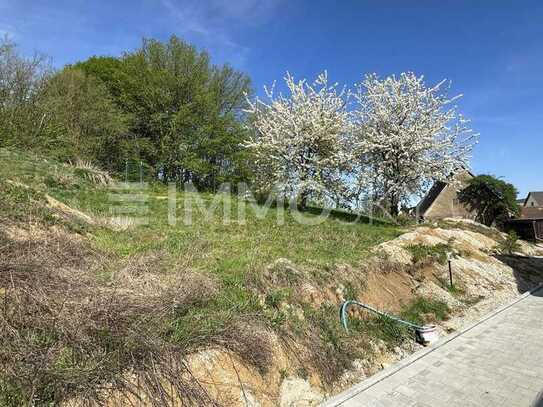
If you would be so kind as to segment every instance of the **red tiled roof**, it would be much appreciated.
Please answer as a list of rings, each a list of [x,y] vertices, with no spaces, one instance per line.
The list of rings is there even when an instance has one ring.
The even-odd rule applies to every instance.
[[[521,218],[524,219],[539,219],[543,218],[543,207],[521,207]]]

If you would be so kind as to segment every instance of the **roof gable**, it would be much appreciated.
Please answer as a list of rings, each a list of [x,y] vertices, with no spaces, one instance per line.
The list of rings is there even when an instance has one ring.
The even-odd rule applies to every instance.
[[[417,206],[417,211],[419,215],[424,215],[433,203],[445,188],[447,185],[447,183],[440,181],[436,181],[421,201]]]
[[[531,196],[538,204],[538,205],[543,207],[543,191],[539,191],[537,192],[529,192],[529,193],[524,202],[525,207],[526,206]]]
[[[425,216],[426,212],[427,212],[449,183],[442,181],[436,180],[433,185],[416,207],[418,216]],[[471,171],[463,167],[462,169],[451,175],[449,179],[453,178],[460,179],[464,176],[468,179],[476,177]],[[460,182],[464,184],[464,181]]]

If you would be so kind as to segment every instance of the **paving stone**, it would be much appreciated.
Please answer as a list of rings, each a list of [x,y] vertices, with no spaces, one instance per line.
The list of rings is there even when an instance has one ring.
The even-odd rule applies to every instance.
[[[443,407],[531,407],[543,388],[543,291],[539,291],[523,297],[510,306],[499,310],[495,314],[449,340],[445,340],[421,355],[416,355],[411,363],[400,365],[375,383],[369,378],[358,387],[326,402],[325,406],[358,407]]]

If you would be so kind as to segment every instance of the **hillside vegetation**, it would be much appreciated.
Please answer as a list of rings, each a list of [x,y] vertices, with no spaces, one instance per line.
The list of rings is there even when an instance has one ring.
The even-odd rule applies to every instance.
[[[269,332],[286,330],[298,341],[304,341],[309,331],[315,331],[311,339],[331,357],[344,351],[334,308],[312,310],[308,303],[308,321],[290,321],[288,315],[279,309],[279,304],[295,292],[288,287],[278,287],[274,279],[300,278],[292,264],[304,270],[305,276],[323,287],[337,285],[345,277],[335,271],[339,263],[361,264],[372,246],[398,235],[398,228],[387,224],[345,223],[341,213],[316,226],[300,225],[286,209],[284,225],[276,225],[277,212],[284,208],[272,208],[262,217],[249,209],[244,223],[236,219],[238,199],[232,198],[232,218],[229,222],[220,208],[209,214],[194,207],[191,224],[168,225],[167,188],[161,185],[151,185],[142,192],[148,195],[148,223],[143,225],[116,224],[110,210],[120,204],[116,198],[126,193],[120,185],[108,183],[102,172],[91,167],[68,165],[11,150],[0,149],[2,268],[2,349],[0,382],[3,404],[13,405],[34,400],[39,404],[66,401],[74,398],[100,401],[114,390],[130,396],[135,374],[152,403],[159,405],[174,395],[157,384],[189,373],[183,363],[188,354],[213,346],[229,349],[262,371],[268,370],[270,354]],[[175,379],[175,395],[198,402],[206,398],[206,392],[188,380],[180,383]],[[182,219],[186,200],[201,199],[209,204],[214,195],[178,192],[177,197],[177,214]],[[301,365],[313,370],[312,361],[302,360]],[[286,326],[291,322],[297,324],[297,333]],[[328,328],[338,338],[326,338]],[[322,350],[317,348],[314,356],[319,357]],[[330,379],[340,372],[330,371]]]
[[[296,216],[319,221],[317,208],[309,208],[303,213],[286,208],[255,205],[231,195],[176,191],[174,212],[171,192],[164,184],[136,185],[131,189],[85,162],[71,165],[14,150],[0,149],[0,244],[2,252],[0,266],[0,405],[99,404],[119,405],[139,401],[149,405],[239,405],[253,398],[263,405],[287,404],[301,395],[312,394],[312,404],[415,349],[412,333],[385,320],[353,312],[348,333],[339,324],[338,308],[343,300],[358,298],[418,323],[439,323],[446,329],[456,328],[445,320],[482,305],[498,291],[506,298],[541,281],[536,265],[492,254],[505,239],[501,233],[481,225],[448,221],[430,227],[401,229],[387,222],[335,211],[315,225],[298,223]],[[446,258],[455,258],[455,287],[448,287]],[[537,255],[539,249],[523,242],[521,251]],[[128,206],[137,212],[123,214]],[[238,210],[246,205],[245,217]]]

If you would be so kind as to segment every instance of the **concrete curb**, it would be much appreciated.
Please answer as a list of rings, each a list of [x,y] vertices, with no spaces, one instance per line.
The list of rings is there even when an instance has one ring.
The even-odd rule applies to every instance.
[[[339,406],[344,402],[355,397],[355,396],[382,381],[391,376],[425,356],[433,352],[458,337],[513,306],[543,288],[543,282],[533,289],[519,296],[511,302],[500,307],[485,316],[480,320],[466,327],[455,333],[443,338],[430,347],[419,350],[408,357],[385,369],[334,397],[326,401],[319,406],[324,407],[330,407]]]

